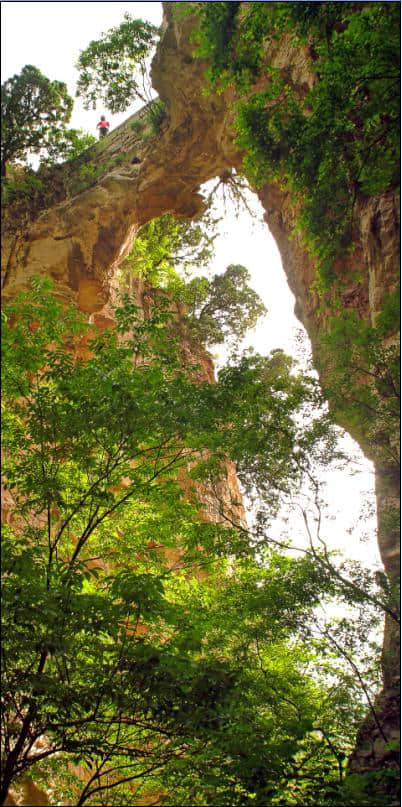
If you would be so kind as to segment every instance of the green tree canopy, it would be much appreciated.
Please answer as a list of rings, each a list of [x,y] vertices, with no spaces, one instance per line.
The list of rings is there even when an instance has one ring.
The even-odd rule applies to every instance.
[[[194,337],[200,339],[203,344],[208,345],[217,344],[228,341],[237,343],[243,339],[247,331],[255,326],[259,318],[266,313],[266,309],[258,295],[248,284],[250,277],[248,270],[244,266],[230,264],[222,274],[214,275],[212,279],[202,278],[197,278],[189,282],[186,291],[186,297],[190,305],[190,311],[188,318],[190,329]]]
[[[140,19],[135,19],[127,12],[122,23],[103,34],[100,39],[91,41],[87,48],[81,51],[77,64],[79,75],[77,87],[77,96],[82,97],[85,108],[95,108],[99,100],[113,113],[125,111],[132,102],[138,98],[147,104],[150,98],[146,83],[146,59],[155,44],[158,30],[155,26]]]
[[[302,472],[330,426],[325,414],[308,427],[299,417],[304,407],[320,402],[315,381],[299,374],[281,351],[269,357],[245,356],[222,371],[216,384],[193,382],[181,364],[180,347],[171,336],[169,303],[163,295],[145,319],[128,297],[116,311],[116,331],[95,332],[87,345],[91,355],[84,361],[78,352],[89,326],[74,310],[57,301],[46,283],[34,281],[33,289],[6,307],[3,334],[4,483],[13,503],[12,522],[4,529],[2,670],[3,674],[3,793],[26,772],[57,794],[57,800],[79,804],[130,804],[155,788],[170,805],[173,792],[184,804],[261,805],[301,801],[312,805],[339,796],[345,760],[364,709],[360,687],[369,692],[377,680],[376,665],[367,659],[361,667],[361,643],[378,619],[359,592],[355,599],[361,607],[355,630],[345,620],[331,630],[316,610],[341,588],[326,562],[317,562],[317,553],[297,560],[279,555],[260,543],[255,551],[245,528],[239,525],[239,503],[222,498],[219,486],[228,456],[235,460],[245,488],[258,489],[275,511],[279,496],[299,487]],[[206,521],[191,490],[191,479],[214,500],[222,523]],[[73,762],[88,770],[86,778],[67,765]],[[353,587],[348,588],[348,603],[353,601]]]
[[[1,174],[5,177],[7,161],[16,160],[25,161],[30,153],[51,152],[60,140],[70,119],[74,100],[68,95],[66,83],[58,81],[52,81],[42,74],[39,69],[31,65],[26,65],[21,72],[4,82],[1,89],[1,132],[2,136],[1,153]]]
[[[213,254],[213,244],[215,236],[216,221],[208,210],[200,220],[199,220],[180,220],[169,214],[152,220],[141,227],[131,250],[122,267],[122,277],[128,279],[137,277],[146,281],[155,288],[165,288],[174,294],[174,289],[183,284],[179,279],[194,270],[206,269]]]

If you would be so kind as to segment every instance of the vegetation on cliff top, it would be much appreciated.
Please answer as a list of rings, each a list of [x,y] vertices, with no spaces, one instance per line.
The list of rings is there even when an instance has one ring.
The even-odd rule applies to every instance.
[[[1,151],[2,203],[3,209],[15,202],[13,220],[23,219],[49,204],[50,197],[46,168],[61,162],[74,160],[85,152],[85,158],[91,157],[90,147],[96,143],[96,138],[89,133],[67,127],[73,109],[73,100],[68,94],[66,85],[62,82],[49,80],[37,67],[26,65],[21,72],[6,81],[1,88],[1,114],[2,140]],[[153,133],[158,132],[166,116],[165,105],[158,99],[152,99],[147,60],[154,47],[158,31],[153,25],[125,14],[123,22],[89,44],[80,54],[77,66],[79,73],[77,96],[83,98],[85,108],[95,107],[100,98],[111,112],[123,111],[135,100],[140,99],[147,107],[147,116]],[[79,192],[89,186],[87,181],[94,181],[112,166],[108,164],[96,167],[84,164],[80,165],[78,178],[64,190]],[[40,171],[34,171],[29,164],[33,157],[40,156]]]
[[[73,99],[68,95],[66,83],[58,81],[51,81],[32,65],[26,65],[19,74],[5,81],[1,88],[1,165],[2,189],[4,185],[3,179],[6,175],[7,164],[26,162],[28,157],[40,153],[42,161],[50,162],[62,159],[72,159],[95,142],[95,138],[78,130],[67,128],[73,108]]]
[[[182,3],[175,13],[195,13],[198,25],[194,35],[198,56],[208,60],[207,78],[215,89],[221,90],[232,84],[236,89],[238,144],[244,151],[244,169],[252,184],[259,186],[275,179],[288,188],[300,203],[299,229],[319,263],[324,286],[332,280],[335,258],[346,251],[351,244],[356,200],[399,187],[400,131],[399,87],[400,77],[400,5],[394,2],[356,3],[248,3],[217,2],[211,3]],[[313,84],[302,96],[290,75],[266,59],[267,46],[274,48],[284,36],[293,48],[303,47]],[[266,79],[263,89],[257,88],[262,76]]]
[[[155,26],[141,19],[133,19],[129,13],[125,13],[123,22],[102,35],[100,39],[92,41],[80,54],[77,64],[79,79],[77,87],[77,96],[82,97],[87,108],[95,108],[100,98],[105,107],[113,113],[125,111],[132,102],[139,98],[145,104],[150,101],[150,90],[146,60],[155,44],[158,30]]]

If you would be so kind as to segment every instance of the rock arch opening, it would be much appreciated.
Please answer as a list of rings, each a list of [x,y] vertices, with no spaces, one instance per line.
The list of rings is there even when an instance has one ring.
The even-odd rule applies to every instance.
[[[140,110],[109,135],[106,149],[93,155],[93,165],[98,173],[95,181],[83,187],[79,167],[63,180],[63,188],[38,211],[21,230],[6,230],[4,239],[5,297],[12,297],[27,285],[34,274],[51,275],[57,284],[58,294],[72,300],[87,314],[103,318],[110,293],[110,283],[129,250],[136,233],[143,224],[168,212],[187,219],[199,215],[203,210],[202,184],[216,176],[224,177],[240,167],[241,158],[234,143],[230,104],[225,96],[207,97],[202,93],[203,77],[199,63],[191,57],[185,23],[180,31],[167,8],[165,32],[153,68],[154,84],[168,107],[168,115],[160,131],[146,139],[140,138],[134,122],[144,114]],[[363,203],[358,213],[359,223],[353,252],[344,256],[338,268],[346,287],[342,291],[343,307],[358,311],[362,319],[374,322],[382,301],[394,283],[395,269],[398,265],[398,205],[392,192]],[[300,237],[294,234],[295,212],[291,197],[276,183],[258,190],[266,222],[277,244],[289,286],[294,296],[297,315],[309,334],[315,359],[320,358],[320,334],[325,328],[328,312],[323,310],[314,286],[316,268]],[[393,574],[398,566],[396,530],[390,530],[383,515],[396,496],[395,476],[380,464],[376,472],[380,527],[380,549],[385,568]],[[392,737],[395,726],[396,671],[388,664],[385,671],[385,691],[377,703]],[[385,752],[375,726],[368,723],[362,731],[360,746],[370,737],[373,742],[368,767],[379,768]],[[341,411],[337,421],[347,427],[369,454],[367,438],[357,422],[350,423]],[[245,265],[250,264],[249,253],[255,255],[256,237],[243,236],[246,248]],[[269,285],[267,307],[279,310],[279,320],[285,320]],[[385,641],[386,650],[395,645],[395,633],[388,624]],[[356,283],[353,273],[355,259],[363,268],[363,283]],[[261,276],[268,277],[265,261],[258,271]],[[355,766],[365,765],[364,749]],[[355,492],[364,499],[364,506],[369,507],[369,496]],[[239,259],[239,248],[236,248],[236,263]],[[339,519],[334,528],[339,533]]]

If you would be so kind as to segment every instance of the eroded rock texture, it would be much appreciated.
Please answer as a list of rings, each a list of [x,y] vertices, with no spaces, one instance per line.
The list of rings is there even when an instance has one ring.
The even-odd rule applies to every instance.
[[[97,177],[84,189],[79,164],[64,173],[56,168],[49,180],[57,190],[37,214],[29,216],[23,229],[8,213],[3,240],[4,296],[8,297],[25,287],[33,274],[49,274],[55,279],[60,294],[74,300],[83,311],[101,316],[110,294],[110,282],[117,268],[129,250],[139,226],[152,218],[170,212],[189,219],[203,211],[203,201],[198,191],[201,183],[241,166],[241,157],[234,143],[232,95],[203,95],[203,63],[193,58],[188,36],[192,20],[175,21],[172,4],[166,3],[163,35],[152,69],[154,87],[167,106],[167,117],[157,135],[151,131],[144,110],[136,114],[110,134],[90,157],[90,164],[96,169]],[[346,285],[343,290],[344,308],[354,308],[360,316],[374,322],[384,296],[395,286],[399,262],[399,203],[391,192],[360,205],[352,251],[337,263],[336,271]],[[299,237],[293,234],[296,211],[293,199],[277,185],[268,185],[257,193],[265,209],[265,219],[278,244],[288,281],[296,299],[296,313],[309,332],[316,358],[319,351],[319,336],[325,326],[326,314],[320,309],[318,295],[312,288],[317,269]],[[381,730],[371,718],[362,729],[352,767],[357,770],[381,767],[386,761],[388,752],[381,732],[393,740],[396,730],[397,674],[395,668],[395,631],[387,624],[385,634],[385,647],[392,652],[384,666],[385,686],[377,705]],[[393,576],[399,568],[397,538],[388,528],[383,519],[384,508],[398,496],[396,477],[389,467],[378,464],[377,473],[380,549],[385,568]],[[295,52],[285,40],[268,58],[285,71],[302,94],[313,82],[307,50]],[[340,412],[339,423],[351,431],[367,454],[375,460],[361,430],[349,424]],[[363,271],[363,283],[357,284],[352,271],[357,262]]]

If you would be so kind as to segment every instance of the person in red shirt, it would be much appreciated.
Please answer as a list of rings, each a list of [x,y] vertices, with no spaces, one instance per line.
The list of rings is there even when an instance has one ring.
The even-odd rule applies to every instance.
[[[99,129],[99,137],[100,139],[108,134],[110,124],[106,120],[105,116],[103,115],[102,114],[99,122],[96,128]]]

